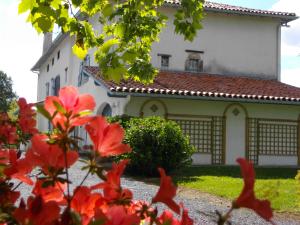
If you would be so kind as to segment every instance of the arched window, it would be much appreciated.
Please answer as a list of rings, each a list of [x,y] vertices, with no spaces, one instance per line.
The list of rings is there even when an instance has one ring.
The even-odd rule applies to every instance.
[[[102,115],[107,117],[108,116],[112,116],[112,109],[110,105],[108,104],[107,103],[103,109],[102,114],[101,112]]]

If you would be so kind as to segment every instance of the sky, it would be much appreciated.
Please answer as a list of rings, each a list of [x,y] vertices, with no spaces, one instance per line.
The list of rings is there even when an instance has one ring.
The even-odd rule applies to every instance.
[[[13,78],[13,87],[19,96],[25,97],[30,102],[36,102],[37,84],[38,75],[30,71],[31,68],[39,58],[42,52],[42,35],[38,35],[37,33],[26,20],[26,15],[18,15],[17,10],[18,4],[21,0],[0,0],[0,69]],[[290,27],[282,29],[282,60],[281,64],[282,68],[281,75],[282,81],[289,84],[300,87],[300,18],[296,21],[289,23]],[[211,1],[254,8],[270,10],[294,12],[300,16],[300,0],[211,0]]]

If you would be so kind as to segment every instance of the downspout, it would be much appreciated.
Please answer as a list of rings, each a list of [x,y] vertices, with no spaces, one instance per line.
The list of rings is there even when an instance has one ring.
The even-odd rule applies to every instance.
[[[280,81],[281,81],[281,24],[280,22],[277,26],[277,48],[276,55],[277,53],[276,57],[277,73],[277,80]]]

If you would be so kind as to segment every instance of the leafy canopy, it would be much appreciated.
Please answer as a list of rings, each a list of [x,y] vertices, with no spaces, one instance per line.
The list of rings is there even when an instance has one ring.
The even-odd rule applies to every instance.
[[[164,0],[123,0],[125,1],[114,0],[21,0],[19,7],[19,13],[29,12],[28,20],[39,33],[51,32],[56,24],[60,27],[63,33],[69,32],[71,36],[76,36],[76,41],[73,47],[73,51],[79,58],[83,59],[91,48],[96,48],[95,56],[104,77],[115,81],[119,81],[123,78],[132,78],[137,81],[148,83],[152,81],[157,71],[151,64],[151,58],[150,54],[152,43],[158,41],[160,32],[166,24],[167,18],[160,9],[165,2]],[[176,12],[174,16],[175,33],[183,35],[186,40],[192,41],[199,29],[201,29],[201,22],[203,15],[203,4],[204,0],[181,0],[181,6],[176,8]],[[102,25],[101,31],[94,28],[91,21],[96,21]]]
[[[9,111],[10,107],[11,104],[16,97],[16,95],[13,91],[12,84],[12,79],[5,73],[0,70],[0,112],[5,112]]]

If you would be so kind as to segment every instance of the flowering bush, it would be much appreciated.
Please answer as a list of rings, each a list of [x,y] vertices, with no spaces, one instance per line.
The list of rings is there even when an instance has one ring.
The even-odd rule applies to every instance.
[[[98,157],[108,157],[130,152],[131,148],[122,142],[124,135],[123,129],[117,124],[109,124],[103,117],[90,115],[95,106],[94,98],[89,95],[80,95],[75,87],[65,87],[60,90],[58,97],[52,96],[46,98],[44,106],[37,106],[38,110],[53,124],[54,130],[47,134],[41,134],[36,130],[35,113],[32,104],[27,104],[23,98],[19,100],[19,114],[18,121],[12,122],[6,114],[1,114],[0,127],[0,224],[45,225],[126,225],[147,224],[170,225],[188,225],[193,224],[193,220],[189,217],[187,209],[180,203],[175,202],[176,188],[171,179],[162,168],[158,169],[161,176],[160,181],[160,188],[150,203],[133,199],[132,191],[121,186],[120,177],[129,161],[125,160],[113,165],[111,171],[105,171],[97,162]],[[272,214],[269,201],[256,199],[254,192],[255,175],[252,163],[242,159],[238,159],[244,180],[244,187],[239,197],[234,201],[230,210],[224,215],[219,215],[218,224],[224,224],[228,219],[232,211],[241,207],[253,209],[258,215],[271,222]],[[90,159],[86,161],[83,169],[87,169],[87,173],[80,185],[72,191],[70,187],[69,169],[78,159],[77,139],[70,134],[76,126],[84,125],[93,143],[92,153]],[[32,186],[32,194],[25,200],[17,189],[21,183]],[[82,186],[89,174],[96,174],[99,178],[99,183],[93,186]],[[23,157],[17,151],[19,143],[32,143]],[[163,203],[179,216],[173,216],[172,211],[166,210],[160,213],[154,205],[159,202]],[[32,170],[39,172],[32,176]],[[12,182],[17,179],[20,183]]]

